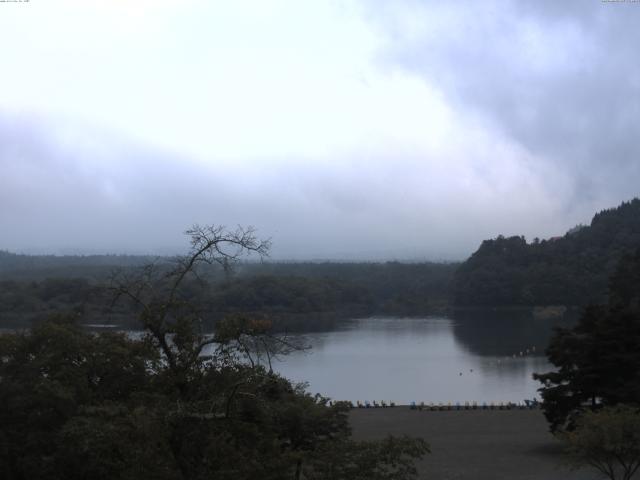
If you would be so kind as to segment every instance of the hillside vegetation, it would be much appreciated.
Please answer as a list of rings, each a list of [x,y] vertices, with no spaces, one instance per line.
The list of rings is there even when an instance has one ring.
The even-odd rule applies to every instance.
[[[540,306],[553,305],[581,306],[606,301],[608,280],[620,258],[640,247],[640,200],[636,199],[596,214],[590,225],[574,227],[562,237],[528,242],[522,236],[504,237],[484,241],[465,263],[424,263],[248,262],[239,264],[231,275],[220,268],[206,268],[200,272],[199,281],[185,282],[182,293],[185,298],[198,303],[207,313],[207,327],[228,313],[254,313],[267,316],[287,329],[313,329],[329,327],[336,318],[370,315],[424,315],[444,313],[450,307]],[[135,312],[126,305],[110,308],[109,279],[114,271],[121,270],[133,272],[152,262],[159,268],[169,268],[171,257],[99,255],[87,256],[29,256],[0,251],[0,327],[26,326],[59,311],[72,312],[87,323],[127,324]]]
[[[306,263],[242,263],[228,276],[221,269],[203,268],[197,281],[185,282],[181,290],[181,296],[200,306],[207,316],[203,319],[208,328],[225,315],[240,312],[265,316],[287,330],[301,330],[329,328],[339,318],[376,314],[421,315],[442,312],[449,303],[450,283],[457,264],[417,263]],[[170,258],[115,256],[60,257],[50,256],[29,256],[0,252],[0,327],[27,326],[57,312],[72,312],[85,323],[104,323],[133,326],[136,311],[126,303],[112,308],[109,280],[115,270],[137,272],[144,264],[154,261],[158,269],[168,268]]]
[[[613,273],[620,258],[640,248],[640,200],[636,198],[615,208],[602,211],[596,214],[589,226],[579,226],[569,231],[563,237],[540,241],[536,239],[529,244],[522,236],[506,237],[500,236],[495,239],[484,241],[476,252],[457,269],[453,282],[453,293],[455,304],[459,306],[493,306],[516,305],[526,306],[545,305],[585,305],[589,303],[602,303],[606,300],[609,276]]]

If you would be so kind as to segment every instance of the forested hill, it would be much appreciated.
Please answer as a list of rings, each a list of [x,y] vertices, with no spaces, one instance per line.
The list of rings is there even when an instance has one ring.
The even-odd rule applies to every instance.
[[[453,281],[453,292],[456,306],[548,305],[583,305],[593,302],[600,303],[606,300],[609,276],[614,272],[617,263],[624,254],[633,252],[640,247],[640,200],[636,198],[615,208],[602,211],[595,215],[590,225],[575,227],[561,237],[527,243],[524,237],[502,237],[484,241],[476,252],[458,268]]]
[[[449,303],[450,284],[458,264],[448,263],[330,263],[247,262],[236,265],[232,272],[224,273],[221,268],[201,266],[198,282],[186,282],[180,293],[202,311],[206,328],[225,315],[239,313],[256,313],[269,316],[282,328],[293,329],[323,328],[338,318],[377,314],[420,315],[439,313],[445,310]],[[113,294],[107,287],[114,272],[119,270],[134,277],[142,272],[140,267],[152,262],[160,270],[174,268],[171,257],[116,256],[29,256],[0,251],[0,327],[26,326],[60,312],[74,312],[82,317],[83,323],[114,323],[133,326],[138,314],[124,302],[112,309]]]
[[[153,262],[156,258],[151,256],[131,255],[31,255],[17,254],[6,251],[0,249],[0,279],[36,279],[52,277],[61,278],[83,278],[102,279],[108,276],[114,268],[135,267]]]

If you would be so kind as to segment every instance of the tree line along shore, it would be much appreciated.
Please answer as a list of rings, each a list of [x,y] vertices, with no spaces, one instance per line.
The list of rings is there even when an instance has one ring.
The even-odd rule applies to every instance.
[[[188,231],[192,249],[184,256],[112,270],[102,283],[73,275],[59,278],[4,280],[2,300],[19,310],[36,298],[50,306],[44,318],[30,320],[33,328],[0,334],[0,471],[5,479],[143,478],[194,479],[198,478],[391,480],[418,478],[424,457],[436,449],[410,428],[396,435],[384,415],[374,434],[360,411],[410,412],[424,419],[450,414],[421,415],[406,408],[360,409],[309,392],[272,371],[270,358],[300,348],[276,330],[273,318],[293,313],[306,317],[328,303],[330,313],[345,305],[383,308],[368,290],[389,280],[388,272],[417,274],[424,265],[390,263],[372,266],[384,273],[358,289],[326,286],[336,279],[319,276],[229,274],[228,266],[237,256],[220,248],[229,243],[235,252],[266,254],[269,242],[260,241],[251,229],[195,226]],[[541,382],[542,410],[551,430],[568,448],[570,459],[578,465],[586,464],[611,478],[631,479],[640,466],[640,250],[621,249],[608,277],[605,298],[585,294],[586,305],[575,325],[556,330],[546,352],[555,369],[533,375]],[[117,331],[94,334],[81,327],[93,308],[104,308],[103,313],[132,319],[144,335],[134,338]],[[461,266],[429,264],[430,274],[450,272],[444,299],[459,305],[456,285],[484,255],[477,254]],[[491,260],[507,258],[517,268],[511,249],[500,242],[513,243],[526,259],[544,242],[525,243],[500,237],[481,246]],[[636,199],[606,213],[604,217],[639,208]],[[591,225],[565,235],[566,242],[603,220],[600,213]],[[107,306],[85,302],[88,294],[110,302]],[[218,319],[202,314],[217,305]],[[476,409],[475,415],[496,415],[490,409]],[[207,322],[215,321],[215,335],[207,334]],[[5,253],[1,256],[10,263],[20,256]],[[352,272],[364,267],[347,263]],[[510,408],[504,415],[523,413]],[[218,298],[211,292],[225,292]]]

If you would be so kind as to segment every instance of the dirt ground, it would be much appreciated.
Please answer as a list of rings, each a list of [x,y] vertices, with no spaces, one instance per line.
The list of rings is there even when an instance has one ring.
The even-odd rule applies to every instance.
[[[355,439],[372,439],[384,437],[389,434],[398,435],[421,436],[430,443],[431,452],[418,463],[421,479],[450,480],[592,480],[603,478],[590,470],[571,471],[564,463],[561,444],[548,432],[548,427],[541,410],[497,410],[427,411],[412,410],[408,407],[354,409],[349,416]]]

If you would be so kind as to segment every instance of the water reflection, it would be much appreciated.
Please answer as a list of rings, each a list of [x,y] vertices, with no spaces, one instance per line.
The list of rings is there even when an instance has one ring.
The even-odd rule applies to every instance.
[[[319,392],[335,399],[362,400],[383,400],[407,403],[411,401],[440,402],[456,402],[475,401],[480,402],[521,401],[525,398],[533,398],[539,385],[531,379],[532,372],[549,370],[550,366],[542,354],[553,325],[532,324],[523,319],[507,324],[505,319],[486,317],[482,318],[374,318],[350,321],[344,324],[336,331],[303,335],[312,347],[312,351],[295,353],[278,363],[275,368],[286,376],[296,381],[308,381],[312,392]],[[531,346],[536,346],[536,352],[525,353]]]
[[[544,319],[536,318],[530,309],[505,309],[501,310],[485,309],[476,310],[462,310],[454,312],[453,316],[454,334],[456,338],[464,348],[477,355],[488,356],[519,356],[521,351],[524,355],[528,349],[531,355],[543,356],[555,326],[568,326],[575,320],[570,314],[560,318]]]

